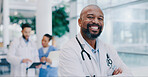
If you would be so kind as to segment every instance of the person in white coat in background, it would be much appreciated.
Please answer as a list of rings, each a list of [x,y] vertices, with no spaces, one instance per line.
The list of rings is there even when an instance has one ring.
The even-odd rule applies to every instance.
[[[38,51],[36,45],[37,44],[33,41],[29,39],[29,38],[31,31],[31,26],[28,24],[23,24],[22,27],[22,35],[21,37],[14,40],[12,42],[10,46],[9,50],[7,54],[7,60],[11,65],[11,72],[10,76],[13,77],[24,77],[28,76],[29,77],[29,76],[34,77],[35,75],[35,69],[31,69],[25,70],[34,62],[39,62]],[[38,68],[42,66],[40,65],[38,66],[36,67]]]
[[[73,38],[65,44],[61,50],[61,53],[59,59],[59,64],[58,75],[62,77],[63,76],[72,76],[76,77],[80,76],[83,77],[91,76],[89,77],[107,76],[119,76],[119,77],[123,76],[127,77],[128,76],[132,76],[132,74],[130,70],[128,68],[122,61],[118,55],[116,50],[112,47],[102,42],[98,37],[101,33],[103,31],[104,23],[104,15],[101,9],[96,5],[87,5],[81,12],[80,17],[78,20],[78,21],[80,28],[80,33]]]

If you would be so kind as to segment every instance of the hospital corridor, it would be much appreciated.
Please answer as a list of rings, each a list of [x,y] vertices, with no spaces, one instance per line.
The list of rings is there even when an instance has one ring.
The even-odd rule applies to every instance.
[[[148,13],[148,0],[0,0],[0,77],[49,77],[72,76],[111,76],[115,75],[120,76],[148,77]],[[99,71],[99,73],[95,73]]]

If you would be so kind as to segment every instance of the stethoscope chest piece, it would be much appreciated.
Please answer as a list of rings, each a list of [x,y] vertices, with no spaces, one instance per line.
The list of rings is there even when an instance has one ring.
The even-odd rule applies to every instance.
[[[107,65],[111,68],[112,67],[112,63],[113,63],[111,59],[110,59],[108,54],[106,54],[107,58],[106,63],[107,61]]]

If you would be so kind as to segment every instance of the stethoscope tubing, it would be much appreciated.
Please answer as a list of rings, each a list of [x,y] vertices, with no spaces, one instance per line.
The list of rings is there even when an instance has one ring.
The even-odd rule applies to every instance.
[[[81,47],[82,51],[81,51],[81,56],[84,62],[85,61],[84,55],[83,55],[84,53],[88,56],[89,60],[91,60],[91,57],[90,54],[84,50],[84,48],[82,47],[82,45],[78,39],[76,35],[76,39],[79,44],[79,45]],[[107,59],[106,61],[107,61],[107,66],[109,66],[110,68],[111,69],[112,66],[112,61],[109,56],[108,53],[106,53]],[[87,66],[86,66],[87,70],[88,70]],[[92,76],[95,77],[95,75]],[[91,63],[91,64],[93,64]],[[93,67],[94,68],[94,66]],[[91,73],[89,72],[89,73]],[[91,74],[90,74],[91,75]]]

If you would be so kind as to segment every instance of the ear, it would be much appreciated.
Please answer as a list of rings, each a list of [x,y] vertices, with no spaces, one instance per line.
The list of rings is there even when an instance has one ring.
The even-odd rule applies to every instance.
[[[81,28],[82,25],[81,21],[82,21],[80,17],[78,20],[79,27],[80,26]]]

